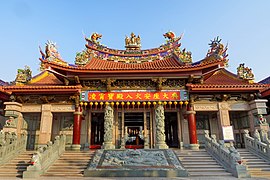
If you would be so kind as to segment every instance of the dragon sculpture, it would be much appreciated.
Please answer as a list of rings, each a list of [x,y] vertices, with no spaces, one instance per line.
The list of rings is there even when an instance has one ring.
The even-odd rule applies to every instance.
[[[176,40],[175,39],[176,37],[174,32],[170,31],[164,34],[162,35],[170,41]]]
[[[94,43],[100,44],[99,43],[97,40],[101,39],[102,35],[95,32],[95,33],[92,34],[90,38],[90,40]]]

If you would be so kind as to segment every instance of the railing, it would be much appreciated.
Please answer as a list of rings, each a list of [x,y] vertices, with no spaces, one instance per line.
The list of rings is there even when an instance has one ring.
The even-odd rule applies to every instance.
[[[21,136],[18,140],[16,133],[12,132],[6,132],[0,131],[0,165],[5,163],[21,152],[26,150],[26,134],[21,134]]]
[[[44,174],[49,167],[64,153],[65,149],[66,136],[64,135],[60,135],[62,136],[56,136],[53,144],[51,141],[47,143],[46,147],[40,147],[37,152],[34,153],[31,159],[31,164],[33,165],[28,166],[26,171],[23,172],[23,178],[37,178],[41,175]]]
[[[244,130],[244,136],[245,148],[263,158],[269,161],[270,161],[270,141],[268,138],[267,132],[263,131],[263,130],[259,133],[257,129],[256,129],[254,133],[254,138],[252,137],[250,137],[249,132],[248,130]]]
[[[250,177],[250,175],[247,170],[245,165],[244,165],[239,153],[237,151],[233,146],[227,147],[225,147],[224,142],[221,141],[220,143],[217,142],[216,137],[215,135],[209,136],[209,132],[207,129],[205,132],[205,148],[209,154],[211,154],[227,171],[233,174],[233,176],[240,178],[246,178]]]

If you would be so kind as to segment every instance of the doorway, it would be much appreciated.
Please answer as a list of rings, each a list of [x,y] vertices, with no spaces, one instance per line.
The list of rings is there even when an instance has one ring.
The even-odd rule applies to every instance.
[[[104,113],[91,113],[91,136],[90,145],[90,149],[100,149],[104,141]]]
[[[38,140],[40,127],[41,115],[40,113],[27,113],[23,114],[24,121],[23,122],[22,129],[27,131],[27,140],[26,149],[29,150],[33,150],[37,148],[38,144]]]
[[[178,148],[179,147],[178,132],[177,116],[177,112],[165,112],[165,140],[166,144],[170,147],[174,147]]]
[[[144,128],[144,116],[143,112],[129,112],[124,114],[124,123],[125,131],[127,134],[126,148],[130,148],[134,149],[143,148],[144,146],[143,134]]]

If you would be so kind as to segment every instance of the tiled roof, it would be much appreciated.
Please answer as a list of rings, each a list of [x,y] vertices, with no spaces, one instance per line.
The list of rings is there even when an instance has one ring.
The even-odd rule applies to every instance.
[[[0,80],[0,86],[7,85],[8,83],[2,80]]]
[[[47,64],[47,67],[51,67],[64,70],[68,70],[74,72],[158,72],[177,71],[175,72],[182,71],[187,71],[198,70],[219,64],[223,64],[225,60],[218,60],[218,59],[210,62],[206,62],[194,65],[189,64],[183,65],[176,59],[172,57],[166,59],[153,61],[151,62],[147,62],[135,64],[122,63],[92,58],[87,66],[83,67],[75,66],[69,66],[58,64],[54,62],[49,62],[45,60],[42,60],[44,64]]]
[[[260,81],[259,82],[259,83],[266,84],[270,84],[270,76]]]
[[[31,85],[15,85],[11,86],[4,86],[3,89],[8,92],[13,92],[33,93],[43,92],[52,93],[56,92],[60,93],[71,92],[79,92],[81,88],[81,86],[51,86],[45,85],[43,86],[39,85],[35,86]]]
[[[47,92],[51,93],[56,92],[68,92],[73,91],[71,92],[78,91],[81,89],[81,86],[67,86],[55,76],[56,75],[46,70],[33,77],[27,84],[23,85],[19,85],[3,86],[3,89],[8,92],[21,92],[28,93],[43,92]]]
[[[227,91],[225,90],[234,91],[245,91],[256,90],[260,90],[266,87],[265,85],[257,83],[250,84],[249,82],[239,78],[234,74],[230,72],[223,68],[221,69],[220,69],[205,75],[203,84],[187,84],[188,87],[193,91]]]
[[[63,85],[63,82],[58,79],[53,73],[46,71],[44,71],[42,72],[36,76],[32,78],[32,79],[29,83],[29,85]]]
[[[238,76],[230,72],[223,68],[222,68],[218,70],[208,74],[204,76],[204,83],[202,84],[207,84],[224,85],[234,85],[245,84],[249,84],[248,82],[244,80],[237,77]]]

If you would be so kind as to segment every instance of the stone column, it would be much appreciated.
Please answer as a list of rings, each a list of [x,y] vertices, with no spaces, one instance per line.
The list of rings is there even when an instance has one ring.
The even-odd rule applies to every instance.
[[[81,108],[80,106],[76,106],[75,109],[74,116],[73,133],[73,137],[72,150],[77,150],[79,151],[81,147],[80,143],[81,127],[81,117],[82,115]]]
[[[21,112],[22,108],[22,104],[15,102],[5,102],[5,117],[7,117],[6,123],[4,126],[3,131],[8,132],[14,132],[16,133],[19,138],[21,133],[21,131],[23,120],[22,114]]]
[[[113,123],[114,117],[113,108],[111,106],[107,105],[106,105],[105,109],[104,122],[104,138],[103,149],[115,149],[115,144],[114,146],[112,142],[113,138]]]
[[[218,112],[217,114],[219,122],[218,123],[220,127],[219,126],[220,132],[219,136],[220,138],[218,139],[222,139],[224,140],[223,134],[223,130],[222,127],[225,126],[230,126],[229,108],[229,104],[228,103],[224,101],[225,102],[219,102],[218,105]]]
[[[256,129],[260,130],[269,131],[269,126],[267,122],[261,123],[259,121],[262,116],[263,119],[263,115],[266,115],[267,113],[266,108],[267,110],[266,102],[268,101],[265,99],[257,99],[249,102],[250,108],[249,114],[250,120],[250,131],[252,135]]]
[[[168,147],[166,143],[165,142],[165,124],[164,122],[165,118],[164,113],[164,109],[163,105],[157,105],[157,109],[156,107],[155,112],[156,130],[156,137],[155,148],[158,149],[168,149]]]
[[[41,117],[40,128],[40,132],[38,142],[38,146],[44,146],[48,143],[47,142],[51,140],[52,124],[53,116],[51,110],[52,107],[51,104],[43,104],[41,108]]]
[[[194,150],[199,149],[199,146],[197,138],[196,120],[195,114],[197,113],[194,110],[193,101],[191,100],[187,110],[186,113],[188,117],[188,121],[189,133],[190,143],[189,148]]]

